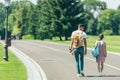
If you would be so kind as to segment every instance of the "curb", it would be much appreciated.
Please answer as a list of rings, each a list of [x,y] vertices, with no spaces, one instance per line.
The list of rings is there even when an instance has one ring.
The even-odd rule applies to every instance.
[[[22,52],[16,48],[12,46],[13,47],[8,48],[23,62],[27,69],[28,77],[28,79],[26,80],[47,80],[47,78],[43,70],[42,69],[33,59],[26,55]]]

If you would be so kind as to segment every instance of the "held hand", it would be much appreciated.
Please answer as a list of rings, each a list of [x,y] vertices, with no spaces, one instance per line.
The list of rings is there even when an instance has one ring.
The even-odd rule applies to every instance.
[[[69,50],[69,53],[73,52],[71,51],[73,50]]]
[[[70,49],[69,47],[69,53],[73,52],[72,51],[71,47]]]
[[[87,49],[85,49],[84,55],[88,54],[87,53]]]
[[[105,57],[108,55],[104,54]]]

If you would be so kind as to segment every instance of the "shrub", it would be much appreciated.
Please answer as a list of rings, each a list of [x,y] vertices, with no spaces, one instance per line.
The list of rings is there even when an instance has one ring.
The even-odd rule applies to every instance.
[[[27,35],[25,35],[21,38],[24,40],[34,40],[34,36],[29,34]]]
[[[112,35],[113,34],[112,30],[106,30],[102,33],[105,35]]]

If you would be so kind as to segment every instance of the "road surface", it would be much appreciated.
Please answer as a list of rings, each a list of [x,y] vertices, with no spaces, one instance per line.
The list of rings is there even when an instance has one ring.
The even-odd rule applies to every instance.
[[[85,65],[84,69],[85,77],[77,77],[76,66],[74,58],[74,56],[70,54],[68,50],[68,46],[66,45],[51,43],[39,41],[27,41],[17,40],[13,40],[12,43],[12,45],[23,52],[30,57],[39,64],[45,73],[47,77],[48,80],[120,80],[120,55],[115,54],[108,54],[106,60],[103,74],[104,73],[103,77],[99,77],[98,74],[97,67],[97,63],[95,62],[95,58],[92,57],[91,52],[89,49],[88,52],[86,56],[85,57]]]

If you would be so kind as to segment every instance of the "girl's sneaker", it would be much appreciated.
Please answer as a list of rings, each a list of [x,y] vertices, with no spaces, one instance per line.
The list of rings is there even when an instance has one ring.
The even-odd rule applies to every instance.
[[[80,77],[80,74],[77,74],[77,77]]]
[[[103,77],[101,76],[103,75],[101,71],[99,74],[99,77]]]

